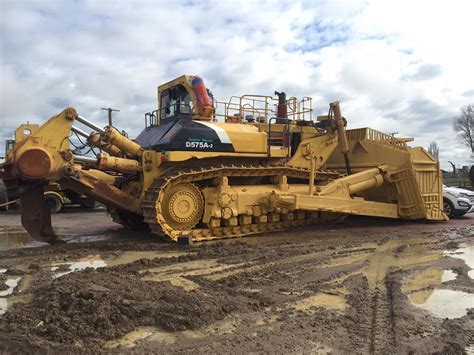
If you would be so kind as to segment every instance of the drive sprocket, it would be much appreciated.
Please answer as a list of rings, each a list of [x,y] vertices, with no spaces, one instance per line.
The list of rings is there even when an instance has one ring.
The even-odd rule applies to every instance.
[[[197,225],[201,219],[204,209],[204,199],[201,192],[197,186],[191,183],[180,183],[171,186],[160,193],[161,197],[157,203],[157,210],[161,215],[167,225],[176,230],[186,230],[191,229]]]

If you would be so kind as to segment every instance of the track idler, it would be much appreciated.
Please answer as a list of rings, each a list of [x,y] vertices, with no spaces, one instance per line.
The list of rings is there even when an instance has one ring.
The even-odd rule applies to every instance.
[[[63,240],[58,237],[52,228],[51,219],[51,214],[49,208],[44,200],[44,192],[43,183],[39,182],[30,184],[24,185],[20,194],[21,218],[21,222],[23,226],[32,237],[36,240],[53,244],[63,242]]]

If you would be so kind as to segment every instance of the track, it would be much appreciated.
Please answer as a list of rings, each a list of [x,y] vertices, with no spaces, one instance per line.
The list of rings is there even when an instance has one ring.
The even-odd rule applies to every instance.
[[[373,219],[350,218],[339,224],[301,227],[287,231],[234,240],[220,240],[183,248],[175,244],[157,242],[154,236],[122,229],[114,231],[115,225],[104,223],[105,213],[68,213],[57,216],[57,225],[67,234],[75,233],[75,238],[82,236],[87,243],[69,243],[59,246],[16,249],[0,252],[1,268],[8,269],[3,278],[20,278],[19,285],[8,299],[8,311],[0,319],[0,352],[72,353],[117,351],[123,353],[353,353],[358,354],[461,353],[470,346],[474,329],[471,314],[447,320],[410,303],[409,296],[420,292],[429,296],[435,290],[461,291],[470,294],[474,293],[474,282],[468,276],[469,268],[463,260],[449,256],[463,245],[472,245],[474,219],[453,220],[445,224],[421,224]],[[69,271],[69,265],[77,262],[108,266],[92,270],[80,270],[52,279],[56,275]],[[9,236],[18,233],[13,215],[0,216]],[[456,279],[442,283],[442,272],[455,270]],[[404,288],[411,277],[416,281],[408,291]],[[102,235],[112,240],[97,241],[97,235]],[[426,270],[428,278],[419,278]]]
[[[188,184],[198,189],[222,177],[233,178],[244,178],[248,180],[252,178],[269,179],[283,175],[289,178],[299,179],[307,182],[309,178],[309,170],[284,167],[254,167],[220,166],[218,167],[204,168],[200,170],[188,170],[172,171],[157,180],[146,190],[142,205],[144,220],[149,226],[153,233],[167,236],[174,240],[183,235],[191,235],[196,241],[238,237],[267,232],[280,231],[301,226],[316,224],[326,221],[332,221],[340,218],[341,214],[336,214],[286,210],[281,213],[270,215],[263,220],[267,221],[263,223],[256,222],[254,217],[252,223],[242,223],[240,217],[238,226],[229,226],[226,219],[222,218],[214,228],[200,219],[196,227],[181,229],[172,225],[163,217],[166,213],[169,203],[165,200],[167,191],[180,184]],[[315,177],[315,184],[324,185],[329,181],[340,177],[339,173],[328,171],[318,171]],[[205,205],[211,203],[204,200]]]

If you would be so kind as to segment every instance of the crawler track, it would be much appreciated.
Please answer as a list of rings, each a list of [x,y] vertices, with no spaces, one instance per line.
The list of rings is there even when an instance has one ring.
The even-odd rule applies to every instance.
[[[307,182],[309,178],[309,170],[281,167],[254,167],[218,166],[220,167],[204,168],[200,170],[186,170],[172,171],[160,178],[156,179],[150,187],[146,190],[142,205],[144,220],[149,226],[153,233],[169,237],[174,240],[183,235],[191,235],[194,240],[208,240],[237,237],[271,231],[279,231],[289,229],[294,227],[315,224],[340,218],[341,214],[333,213],[325,213],[298,211],[283,211],[277,220],[273,221],[269,218],[267,223],[240,224],[236,226],[227,226],[223,217],[219,227],[212,227],[201,221],[195,228],[187,229],[176,229],[169,225],[163,217],[164,207],[164,192],[176,185],[185,183],[194,184],[200,187],[222,177],[234,178],[238,177],[247,178],[270,178],[284,175],[288,178],[301,179]],[[321,171],[316,174],[315,183],[323,185],[329,181],[340,177],[339,173],[330,171]]]

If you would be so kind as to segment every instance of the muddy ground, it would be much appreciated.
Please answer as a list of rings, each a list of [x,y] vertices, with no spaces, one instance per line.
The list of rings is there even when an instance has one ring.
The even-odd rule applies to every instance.
[[[69,243],[62,245],[48,246],[30,240],[20,227],[19,215],[9,212],[0,214],[0,353],[96,353],[100,352],[139,353],[446,353],[458,354],[474,350],[474,215],[443,223],[419,223],[361,218],[350,218],[337,225],[301,228],[291,231],[217,242],[208,242],[188,247],[165,243],[144,232],[129,232],[112,223],[104,211],[79,213],[75,210],[53,216],[53,223]]]

